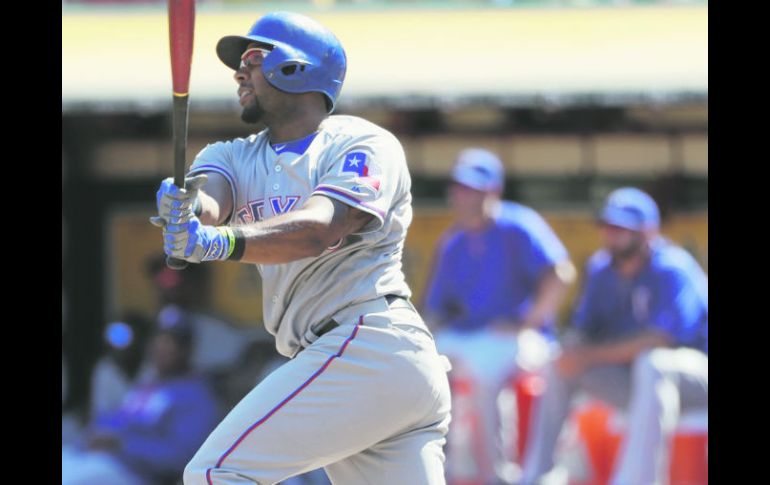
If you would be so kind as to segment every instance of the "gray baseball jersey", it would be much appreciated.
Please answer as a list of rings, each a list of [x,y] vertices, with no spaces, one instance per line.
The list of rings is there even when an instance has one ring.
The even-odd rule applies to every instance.
[[[248,137],[208,145],[199,153],[190,170],[190,175],[212,171],[222,175],[230,184],[234,205],[228,223],[237,226],[264,219],[301,207],[310,196],[318,194],[332,198],[373,215],[374,219],[358,233],[350,235],[325,251],[321,256],[276,265],[257,265],[263,280],[264,325],[276,338],[276,348],[282,355],[291,356],[314,340],[313,327],[321,324],[348,306],[389,294],[412,296],[400,267],[405,236],[412,217],[410,188],[411,182],[403,150],[398,140],[388,131],[358,117],[337,115],[327,118],[314,135],[288,143],[270,145],[267,130]]]

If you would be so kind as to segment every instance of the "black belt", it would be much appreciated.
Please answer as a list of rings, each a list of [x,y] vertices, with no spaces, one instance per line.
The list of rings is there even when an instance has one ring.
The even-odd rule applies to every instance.
[[[316,330],[314,332],[319,338],[330,331],[339,326],[339,323],[334,320],[335,319],[331,319]],[[402,299],[408,301],[406,297],[398,295],[389,294],[389,295],[384,296],[389,306],[390,305],[397,300]]]
[[[313,332],[319,337],[319,338],[340,325],[333,318],[328,321],[317,330]]]

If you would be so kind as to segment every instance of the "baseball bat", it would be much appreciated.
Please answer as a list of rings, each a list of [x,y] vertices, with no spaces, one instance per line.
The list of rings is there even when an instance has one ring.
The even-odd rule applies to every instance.
[[[185,188],[185,170],[188,120],[189,84],[192,58],[195,12],[194,0],[168,0],[169,35],[173,91],[173,135],[174,157],[174,184],[181,188]],[[187,262],[177,258],[167,257],[166,263],[169,268],[180,270],[187,266]]]

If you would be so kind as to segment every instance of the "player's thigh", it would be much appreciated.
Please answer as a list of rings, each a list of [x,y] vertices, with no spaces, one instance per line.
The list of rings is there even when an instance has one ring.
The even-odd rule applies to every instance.
[[[230,474],[246,476],[259,483],[275,481],[343,459],[412,426],[419,419],[448,415],[448,389],[444,389],[446,378],[443,368],[438,370],[438,355],[414,346],[391,330],[363,327],[344,326],[336,329],[269,375],[237,405],[207,439],[186,470],[186,478],[208,473],[218,476]]]
[[[237,477],[247,477],[255,483],[274,483],[292,475],[319,467],[318,458],[328,452],[325,445],[328,441],[328,430],[323,430],[327,421],[328,398],[323,381],[335,372],[332,366],[334,354],[327,355],[317,352],[303,352],[296,358],[285,363],[266,377],[235,406],[209,436],[185,469],[185,484],[207,483],[212,476],[218,479],[218,483],[238,483]]]
[[[389,439],[375,445],[355,455],[325,467],[327,474],[334,485],[357,485],[361,484],[378,485],[406,484],[415,485],[445,485],[444,463],[445,459],[443,448],[449,420],[448,414],[443,420]]]

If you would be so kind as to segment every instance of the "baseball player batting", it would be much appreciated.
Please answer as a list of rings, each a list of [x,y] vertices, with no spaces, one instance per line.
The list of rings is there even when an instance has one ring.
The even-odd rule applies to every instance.
[[[227,260],[256,265],[263,279],[264,325],[275,336],[277,351],[292,359],[263,380],[228,414],[185,467],[184,484],[271,484],[323,466],[334,484],[444,484],[443,445],[451,414],[446,360],[437,354],[432,335],[409,300],[411,293],[400,267],[404,240],[412,218],[410,176],[401,144],[389,131],[354,116],[331,116],[346,74],[346,55],[338,39],[318,22],[296,13],[276,12],[260,17],[245,36],[225,36],[215,47],[220,60],[233,70],[244,123],[263,122],[267,128],[246,138],[210,144],[198,154],[187,175],[187,189],[179,189],[170,178],[163,181],[157,195],[159,215],[152,222],[163,227],[165,254],[196,264]]]

